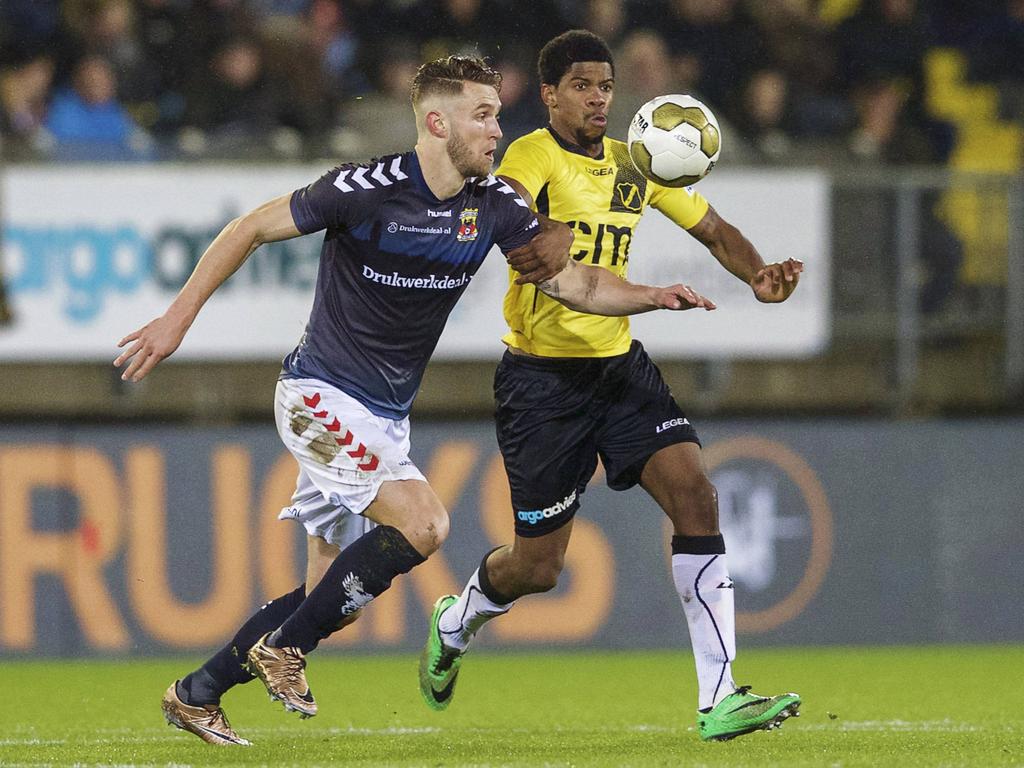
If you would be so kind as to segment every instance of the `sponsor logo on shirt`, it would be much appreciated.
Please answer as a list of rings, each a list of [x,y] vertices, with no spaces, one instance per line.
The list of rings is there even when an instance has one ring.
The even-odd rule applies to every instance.
[[[593,168],[586,168],[587,173],[598,177],[603,176],[612,175],[615,171],[615,169],[611,167]]]
[[[363,277],[373,282],[385,285],[403,288],[414,288],[438,290],[448,290],[466,285],[471,281],[471,276],[465,273],[458,276],[445,275],[441,276],[431,275],[423,277],[412,277],[393,272],[389,274],[380,273],[367,265],[363,265],[362,271]]]
[[[423,227],[400,224],[394,222],[390,222],[387,227],[387,231],[392,234],[399,232],[404,232],[421,234],[442,235],[450,234],[452,230],[450,226],[431,226]]]
[[[550,506],[543,509],[529,510],[522,510],[517,512],[517,518],[532,525],[534,525],[543,519],[547,519],[558,515],[565,511],[577,499],[577,491],[573,490],[569,495],[562,500]]]
[[[475,208],[466,208],[459,214],[460,224],[457,234],[457,240],[461,242],[475,241],[478,235],[477,220],[479,209]]]
[[[664,422],[656,428],[656,433],[660,433],[669,429],[689,424],[688,420],[684,417],[680,417],[671,419]]]

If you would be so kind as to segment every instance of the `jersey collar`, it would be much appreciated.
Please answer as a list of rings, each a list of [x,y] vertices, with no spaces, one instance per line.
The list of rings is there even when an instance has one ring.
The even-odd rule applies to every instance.
[[[462,188],[452,196],[443,200],[436,196],[425,181],[418,156],[415,149],[408,153],[409,161],[408,166],[409,170],[409,174],[415,185],[419,187],[424,194],[434,201],[444,204],[453,202],[464,192],[466,184],[464,183]]]
[[[571,143],[562,138],[553,128],[550,124],[546,127],[558,145],[563,149],[569,152],[580,155],[588,159],[595,160],[604,160],[604,143],[602,138],[602,147],[601,154],[597,157],[592,157],[583,150],[579,145]]]

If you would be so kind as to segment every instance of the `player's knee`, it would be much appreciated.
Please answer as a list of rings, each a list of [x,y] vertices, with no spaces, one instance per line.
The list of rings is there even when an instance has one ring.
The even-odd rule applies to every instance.
[[[675,490],[665,511],[679,531],[691,531],[696,534],[709,534],[718,532],[718,499],[717,490],[706,474],[700,473],[681,479]]]
[[[438,549],[448,537],[450,529],[450,518],[447,509],[439,504],[431,516],[428,527],[431,540],[434,544],[434,550]]]
[[[707,476],[702,474],[694,485],[693,492],[694,504],[700,515],[713,519],[717,522],[718,499],[717,489]]]
[[[423,545],[426,550],[423,554],[432,554],[440,548],[449,533],[450,521],[446,509],[439,504],[425,511],[421,522]]]
[[[428,557],[440,548],[448,536],[449,530],[449,518],[447,510],[440,503],[423,506],[415,511],[404,515],[404,519],[395,525],[414,548],[424,557]]]

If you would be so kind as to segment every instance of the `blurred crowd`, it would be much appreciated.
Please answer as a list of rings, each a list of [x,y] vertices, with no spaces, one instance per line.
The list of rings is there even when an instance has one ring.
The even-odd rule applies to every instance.
[[[721,119],[734,162],[874,161],[919,164],[944,162],[955,140],[952,127],[929,116],[925,106],[922,64],[930,46],[956,46],[969,56],[971,75],[1005,87],[1009,110],[1024,113],[1024,0],[470,0],[4,0],[0,5],[0,142],[8,159],[180,159],[213,157],[259,159],[352,158],[406,148],[416,139],[408,104],[408,85],[419,62],[449,53],[474,52],[490,57],[504,75],[502,125],[507,141],[546,122],[537,95],[535,57],[542,43],[562,30],[583,26],[605,37],[616,53],[616,105],[608,133],[623,139],[633,110],[650,97],[666,93],[691,93],[706,101]]]

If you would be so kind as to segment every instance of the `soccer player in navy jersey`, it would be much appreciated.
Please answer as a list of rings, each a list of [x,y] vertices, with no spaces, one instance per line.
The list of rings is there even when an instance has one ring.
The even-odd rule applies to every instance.
[[[121,340],[116,366],[127,364],[121,378],[138,382],[177,348],[205,301],[260,244],[326,230],[311,316],[298,346],[285,358],[275,397],[277,431],[300,467],[295,495],[279,517],[298,520],[309,534],[306,583],[266,604],[204,665],[168,687],[161,704],[167,721],[213,744],[249,744],[230,727],[219,702],[230,687],[260,677],[272,697],[306,718],[318,711],[304,674],[305,657],[320,641],[347,624],[396,577],[424,562],[446,540],[448,513],[409,456],[409,410],[447,317],[494,243],[527,281],[545,281],[545,290],[576,310],[626,315],[656,309],[715,308],[711,302],[682,285],[658,288],[631,284],[607,272],[567,260],[571,235],[559,224],[546,232],[514,189],[489,174],[500,131],[498,123],[500,75],[475,58],[451,57],[424,64],[415,78],[411,94],[419,135],[414,151],[336,168],[309,186],[270,201],[227,225],[213,242],[166,313]]]
[[[722,740],[777,726],[797,712],[802,700],[794,693],[763,697],[733,682],[732,665],[735,654],[733,583],[728,571],[724,538],[719,529],[716,491],[706,472],[698,435],[639,341],[632,339],[627,318],[578,313],[517,280],[514,265],[504,307],[509,333],[502,339],[508,347],[495,375],[496,424],[499,444],[510,483],[515,535],[512,543],[486,553],[460,595],[442,596],[435,606],[420,668],[420,688],[427,706],[440,711],[450,705],[461,663],[477,630],[510,609],[518,598],[552,589],[559,579],[580,500],[601,456],[609,487],[622,491],[639,485],[657,502],[674,525],[671,542],[673,579],[689,629],[698,682],[697,731],[703,740]],[[795,290],[804,265],[795,259],[766,265],[755,247],[738,229],[723,219],[696,189],[664,187],[643,177],[634,167],[625,144],[606,135],[607,116],[614,97],[614,66],[610,50],[599,37],[583,29],[555,36],[539,53],[541,97],[549,111],[549,125],[515,140],[506,151],[497,173],[543,216],[572,223],[575,233],[574,256],[624,279],[633,256],[628,249],[645,208],[654,207],[705,246],[724,268],[749,285],[755,299],[770,304],[787,300]]]

